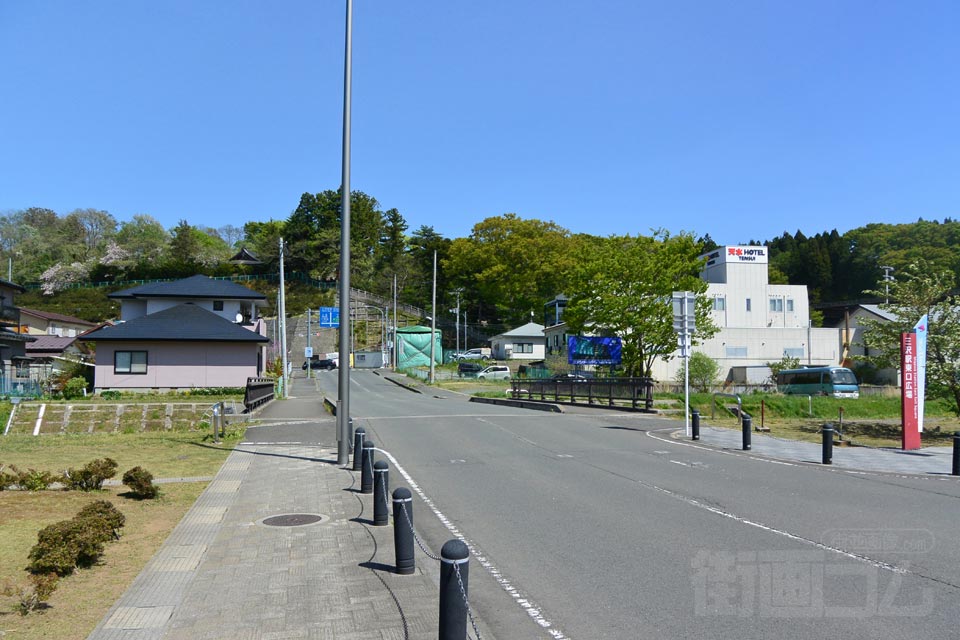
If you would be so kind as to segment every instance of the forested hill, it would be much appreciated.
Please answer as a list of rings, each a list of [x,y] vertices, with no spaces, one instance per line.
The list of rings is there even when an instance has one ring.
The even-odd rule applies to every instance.
[[[792,235],[785,233],[777,238],[751,244],[766,244],[770,249],[771,281],[808,285],[811,302],[836,302],[864,298],[864,290],[883,290],[884,267],[892,267],[892,278],[907,264],[918,259],[926,260],[932,268],[950,271],[955,274],[955,283],[960,283],[960,222],[947,218],[942,222],[921,220],[906,224],[889,224],[875,223],[840,234],[835,230],[808,237],[799,231]]]

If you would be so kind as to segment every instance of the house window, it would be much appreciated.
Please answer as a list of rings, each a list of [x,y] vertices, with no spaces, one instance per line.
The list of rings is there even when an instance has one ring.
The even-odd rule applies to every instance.
[[[147,374],[147,351],[115,351],[114,373],[119,374]]]
[[[213,310],[216,311],[223,311],[224,308],[224,304],[222,300],[218,300],[213,302]]]
[[[727,346],[725,349],[727,359],[728,358],[747,358],[747,346]]]
[[[803,358],[804,354],[804,347],[798,348],[784,348],[783,353],[784,357],[787,357],[799,359]]]
[[[748,297],[745,301],[746,305],[746,311],[749,312],[751,311],[751,299],[749,298]]]
[[[787,312],[793,312],[794,310],[794,300],[792,299],[787,299],[786,302],[786,308]]]
[[[770,304],[770,311],[772,312],[783,313],[783,298],[770,298],[769,302]]]
[[[513,353],[533,353],[533,343],[513,343]]]
[[[720,296],[712,298],[712,311],[725,311],[725,298]]]

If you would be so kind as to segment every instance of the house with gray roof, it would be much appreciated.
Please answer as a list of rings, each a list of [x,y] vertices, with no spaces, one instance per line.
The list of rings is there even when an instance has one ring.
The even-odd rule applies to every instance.
[[[30,359],[26,354],[26,345],[33,342],[35,338],[20,332],[20,310],[15,303],[15,295],[26,290],[19,285],[0,279],[0,394],[30,395],[38,390],[35,381],[31,378],[29,365]]]
[[[544,326],[537,323],[531,322],[496,336],[490,339],[493,358],[499,360],[542,360],[545,356],[545,347]]]
[[[109,295],[121,302],[121,321],[113,326],[103,327],[82,335],[78,340],[95,344],[95,386],[97,392],[108,390],[182,390],[207,387],[242,387],[249,377],[261,376],[265,366],[266,326],[258,310],[266,304],[266,296],[228,280],[219,280],[200,275],[177,281],[146,284]]]

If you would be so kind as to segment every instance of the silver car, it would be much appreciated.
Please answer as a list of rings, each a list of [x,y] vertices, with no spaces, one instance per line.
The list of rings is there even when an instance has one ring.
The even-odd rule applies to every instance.
[[[493,365],[487,367],[477,374],[477,379],[482,380],[503,380],[510,379],[511,375],[511,371],[509,367],[502,365]]]

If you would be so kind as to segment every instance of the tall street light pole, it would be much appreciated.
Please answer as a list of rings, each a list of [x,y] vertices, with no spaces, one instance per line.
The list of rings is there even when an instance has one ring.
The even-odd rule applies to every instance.
[[[350,410],[350,355],[349,351],[350,299],[350,160],[352,57],[352,32],[353,4],[352,0],[346,1],[344,89],[342,164],[342,174],[341,195],[342,199],[339,309],[341,322],[339,349],[337,425],[338,430],[337,465],[347,465],[349,457],[348,429]],[[348,325],[347,330],[341,325],[345,318]]]
[[[285,301],[284,262],[284,243],[282,237],[279,240],[279,249],[280,285],[278,297],[278,320],[280,324],[280,334],[281,358],[282,371],[281,382],[281,398],[288,398],[288,385],[289,381],[288,370],[287,347]]]
[[[433,257],[433,278],[432,295],[431,318],[430,358],[429,380],[430,384],[435,384],[435,364],[436,334],[436,296],[437,256],[436,250],[434,250]]]

